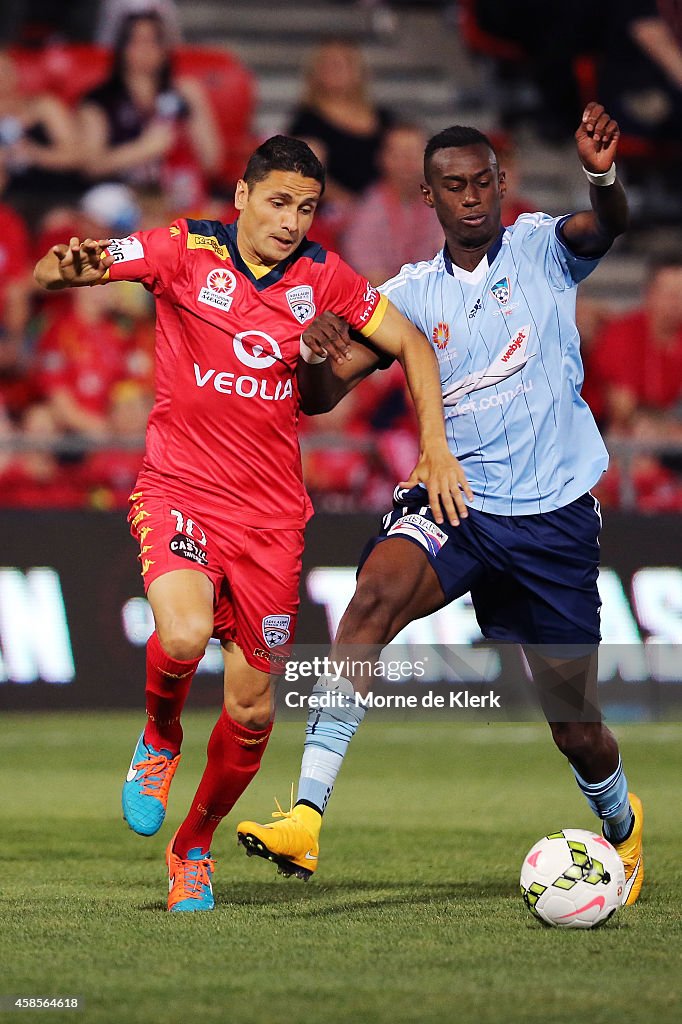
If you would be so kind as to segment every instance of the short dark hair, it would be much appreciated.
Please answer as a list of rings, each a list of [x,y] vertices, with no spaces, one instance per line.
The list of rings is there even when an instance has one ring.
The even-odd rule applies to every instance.
[[[263,180],[273,171],[287,171],[301,174],[319,182],[323,193],[325,185],[325,172],[324,167],[307,144],[298,139],[282,135],[278,135],[268,139],[253,152],[249,159],[242,177],[250,187]]]
[[[485,145],[492,151],[497,161],[497,156],[495,148],[488,137],[476,128],[456,125],[447,128],[434,135],[427,143],[424,154],[424,173],[428,182],[429,178],[428,168],[434,153],[442,149],[455,148],[460,148],[477,145]]]

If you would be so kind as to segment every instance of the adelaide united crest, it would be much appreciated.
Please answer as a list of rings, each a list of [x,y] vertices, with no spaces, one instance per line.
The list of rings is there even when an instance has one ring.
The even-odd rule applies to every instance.
[[[303,285],[290,289],[286,293],[286,298],[291,311],[298,321],[302,324],[314,318],[316,314],[316,307],[314,302],[312,286],[307,285]]]

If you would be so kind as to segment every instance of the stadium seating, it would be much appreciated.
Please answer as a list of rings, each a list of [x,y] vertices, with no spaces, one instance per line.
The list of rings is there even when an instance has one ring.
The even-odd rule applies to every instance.
[[[218,178],[232,182],[239,176],[252,146],[251,126],[256,94],[253,76],[235,56],[223,48],[184,46],[176,52],[175,65],[178,74],[199,80],[206,90],[222,135],[226,156]],[[110,50],[93,44],[65,44],[47,47],[41,50],[15,47],[10,51],[17,69],[21,88],[29,96],[45,91],[56,95],[71,106],[106,77],[111,61]]]
[[[234,181],[240,176],[246,160],[253,146],[251,127],[256,98],[255,80],[250,71],[232,54],[223,48],[213,47],[183,46],[177,52],[175,65],[179,74],[198,79],[207,91],[215,116],[220,128],[226,154],[221,172],[225,181]]]

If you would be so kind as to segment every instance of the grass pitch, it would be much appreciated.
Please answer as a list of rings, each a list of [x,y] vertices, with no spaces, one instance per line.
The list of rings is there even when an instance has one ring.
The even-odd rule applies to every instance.
[[[142,721],[141,714],[95,714],[5,715],[1,724],[3,865],[0,910],[0,996],[81,996],[84,1011],[0,1012],[0,1020],[37,1020],[127,1024],[319,1024],[540,1024],[662,1024],[679,1020],[681,987],[682,725],[627,726],[617,730],[631,784],[644,800],[646,872],[644,893],[636,907],[624,909],[603,929],[592,932],[548,930],[529,917],[517,892],[522,856],[538,837],[561,826],[593,827],[593,819],[544,726],[448,724],[444,719],[388,721],[371,715],[357,736],[328,812],[317,875],[309,884],[277,876],[273,866],[236,848],[234,825],[240,817],[269,818],[275,793],[284,804],[290,780],[298,775],[303,723],[278,722],[259,777],[217,834],[214,914],[167,915],[164,848],[187,807],[199,777],[212,717],[200,712],[186,715],[184,758],[172,788],[167,823],[156,838],[137,838],[121,821],[120,786]]]

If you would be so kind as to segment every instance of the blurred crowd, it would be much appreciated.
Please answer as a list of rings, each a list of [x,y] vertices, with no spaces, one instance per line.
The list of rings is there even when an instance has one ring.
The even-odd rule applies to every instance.
[[[232,189],[249,152],[259,140],[252,135],[254,84],[251,74],[229,52],[181,45],[178,15],[171,0],[109,0],[105,3],[51,5],[28,1],[4,6],[0,19],[0,504],[5,507],[124,507],[140,464],[144,431],[153,396],[154,303],[141,287],[123,284],[48,294],[36,291],[31,272],[36,258],[73,235],[106,238],[163,225],[180,216],[233,220]],[[317,48],[301,73],[301,99],[284,130],[308,141],[328,169],[328,187],[310,236],[340,253],[375,285],[394,275],[404,263],[430,259],[443,244],[442,231],[419,195],[425,131],[373,102],[369,70],[358,45],[331,39]],[[655,511],[682,510],[682,252],[652,259],[641,304],[626,312],[580,298],[578,314],[586,366],[585,394],[616,455],[598,493],[603,502]],[[328,415],[301,420],[305,476],[317,507],[337,510],[384,508],[395,484],[409,472],[418,452],[415,423],[398,366],[375,374]],[[520,186],[512,130],[494,137],[509,186],[504,209],[505,224],[538,207]],[[484,27],[487,4],[462,4]],[[533,76],[543,72],[531,61]]]

